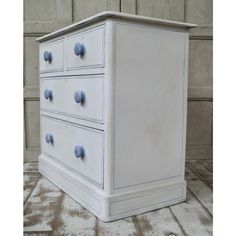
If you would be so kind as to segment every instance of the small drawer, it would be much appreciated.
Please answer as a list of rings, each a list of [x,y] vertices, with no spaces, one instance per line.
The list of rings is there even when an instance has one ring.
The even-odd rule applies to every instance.
[[[45,79],[41,79],[40,94],[41,97],[40,102],[41,106],[41,110],[59,113],[70,116],[76,117],[82,119],[103,123],[103,92],[104,76],[72,76],[74,77],[55,78]]]
[[[104,26],[102,26],[97,28],[91,29],[86,31],[71,35],[67,37],[66,56],[66,68],[69,72],[69,70],[73,70],[91,68],[95,68],[104,67]]]
[[[69,168],[74,170],[86,179],[93,182],[101,187],[103,186],[103,132],[101,131],[81,127],[81,126],[71,124],[60,120],[56,120],[52,118],[41,116],[41,144],[42,152],[46,153],[59,161],[64,164]]]
[[[46,44],[40,45],[40,60],[39,58],[40,64],[40,73],[55,72],[63,71],[64,69],[64,37],[63,39],[57,40]]]

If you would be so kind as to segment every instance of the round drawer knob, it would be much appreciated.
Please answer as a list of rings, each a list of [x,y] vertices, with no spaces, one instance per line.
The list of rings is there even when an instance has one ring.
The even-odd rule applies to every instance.
[[[47,63],[48,60],[49,64],[52,60],[52,53],[47,51],[45,51],[44,54],[44,59]]]
[[[79,103],[83,104],[85,102],[86,98],[86,93],[83,91],[76,91],[74,95],[74,101],[75,99],[76,103]]]
[[[47,143],[49,143],[53,144],[54,140],[53,135],[51,134],[46,134],[46,138],[45,138]]]
[[[74,52],[76,56],[80,56],[83,57],[85,53],[85,46],[82,44],[78,42],[77,42],[74,47]]]
[[[52,90],[47,89],[44,91],[44,95],[45,99],[47,99],[52,100],[53,98],[53,94]]]
[[[83,158],[85,155],[85,148],[82,146],[79,145],[75,147],[74,152],[76,157],[79,158]]]

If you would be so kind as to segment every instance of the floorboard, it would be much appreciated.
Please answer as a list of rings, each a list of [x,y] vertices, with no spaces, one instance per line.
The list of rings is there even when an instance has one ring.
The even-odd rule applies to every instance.
[[[199,178],[200,179],[204,182],[212,189],[213,189],[213,175],[202,163],[197,160],[191,160],[187,162],[187,167],[189,167]]]
[[[147,236],[152,235],[164,236],[169,235],[176,235],[181,236],[185,235],[169,208],[163,208],[163,209],[152,211],[135,217],[138,219],[138,224],[140,225],[140,229],[143,234],[143,235]]]
[[[25,203],[28,199],[33,190],[37,183],[40,177],[40,174],[36,172],[25,172],[24,175],[24,193],[23,191],[24,199],[24,205]]]
[[[106,223],[98,219],[97,220],[97,235],[101,236],[118,235],[122,235],[126,236],[131,235],[139,235],[136,228],[134,223],[132,217],[129,217],[127,218],[111,222],[108,222]]]
[[[199,162],[205,166],[212,174],[213,172],[213,161],[211,160],[199,160]]]
[[[38,173],[38,163],[24,163],[24,236],[76,236],[80,235],[89,236],[131,235],[136,236],[203,236],[212,235],[212,216],[213,212],[212,207],[213,198],[212,191],[212,180],[213,172],[211,160],[190,160],[186,162],[187,197],[187,201],[179,204],[127,218],[107,223],[101,221],[45,178]]]
[[[213,212],[213,207],[212,209],[213,201],[213,196],[211,188],[208,186],[201,180],[187,167],[186,168],[186,174],[187,186],[188,188],[191,192],[198,200],[209,212],[212,216]]]
[[[24,232],[24,236],[51,236],[52,234],[52,232],[50,231],[46,231],[44,232]]]
[[[58,223],[56,219],[58,212],[58,210],[61,206],[62,200],[63,202],[64,193],[55,186],[45,178],[41,177],[25,205],[24,210],[24,232],[35,231],[53,231]]]
[[[54,228],[54,234],[52,235],[71,235],[75,236],[80,235],[95,235],[96,229],[96,217],[67,195],[66,194],[62,202],[61,211],[59,216],[58,214],[58,219],[57,219],[60,224],[55,230]]]
[[[170,207],[171,210],[182,227],[186,235],[197,236],[207,236],[212,235],[212,217],[209,213],[199,202],[190,191],[187,191],[187,198],[186,202],[174,205]]]

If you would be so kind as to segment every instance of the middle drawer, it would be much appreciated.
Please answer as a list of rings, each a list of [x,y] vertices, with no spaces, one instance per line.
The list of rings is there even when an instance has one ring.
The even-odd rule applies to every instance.
[[[63,114],[69,116],[76,117],[82,119],[103,123],[103,104],[104,76],[74,76],[72,77],[59,77],[44,79],[41,78],[40,95],[41,98],[40,101],[41,110],[57,113]]]

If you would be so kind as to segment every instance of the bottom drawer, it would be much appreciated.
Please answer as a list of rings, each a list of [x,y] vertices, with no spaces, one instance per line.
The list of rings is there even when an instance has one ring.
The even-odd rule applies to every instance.
[[[65,121],[58,120],[44,116],[41,116],[41,146],[42,152],[46,153],[51,156],[60,161],[66,165],[70,168],[73,169],[79,173],[85,178],[95,183],[101,187],[103,186],[103,131],[100,131],[65,122]]]

